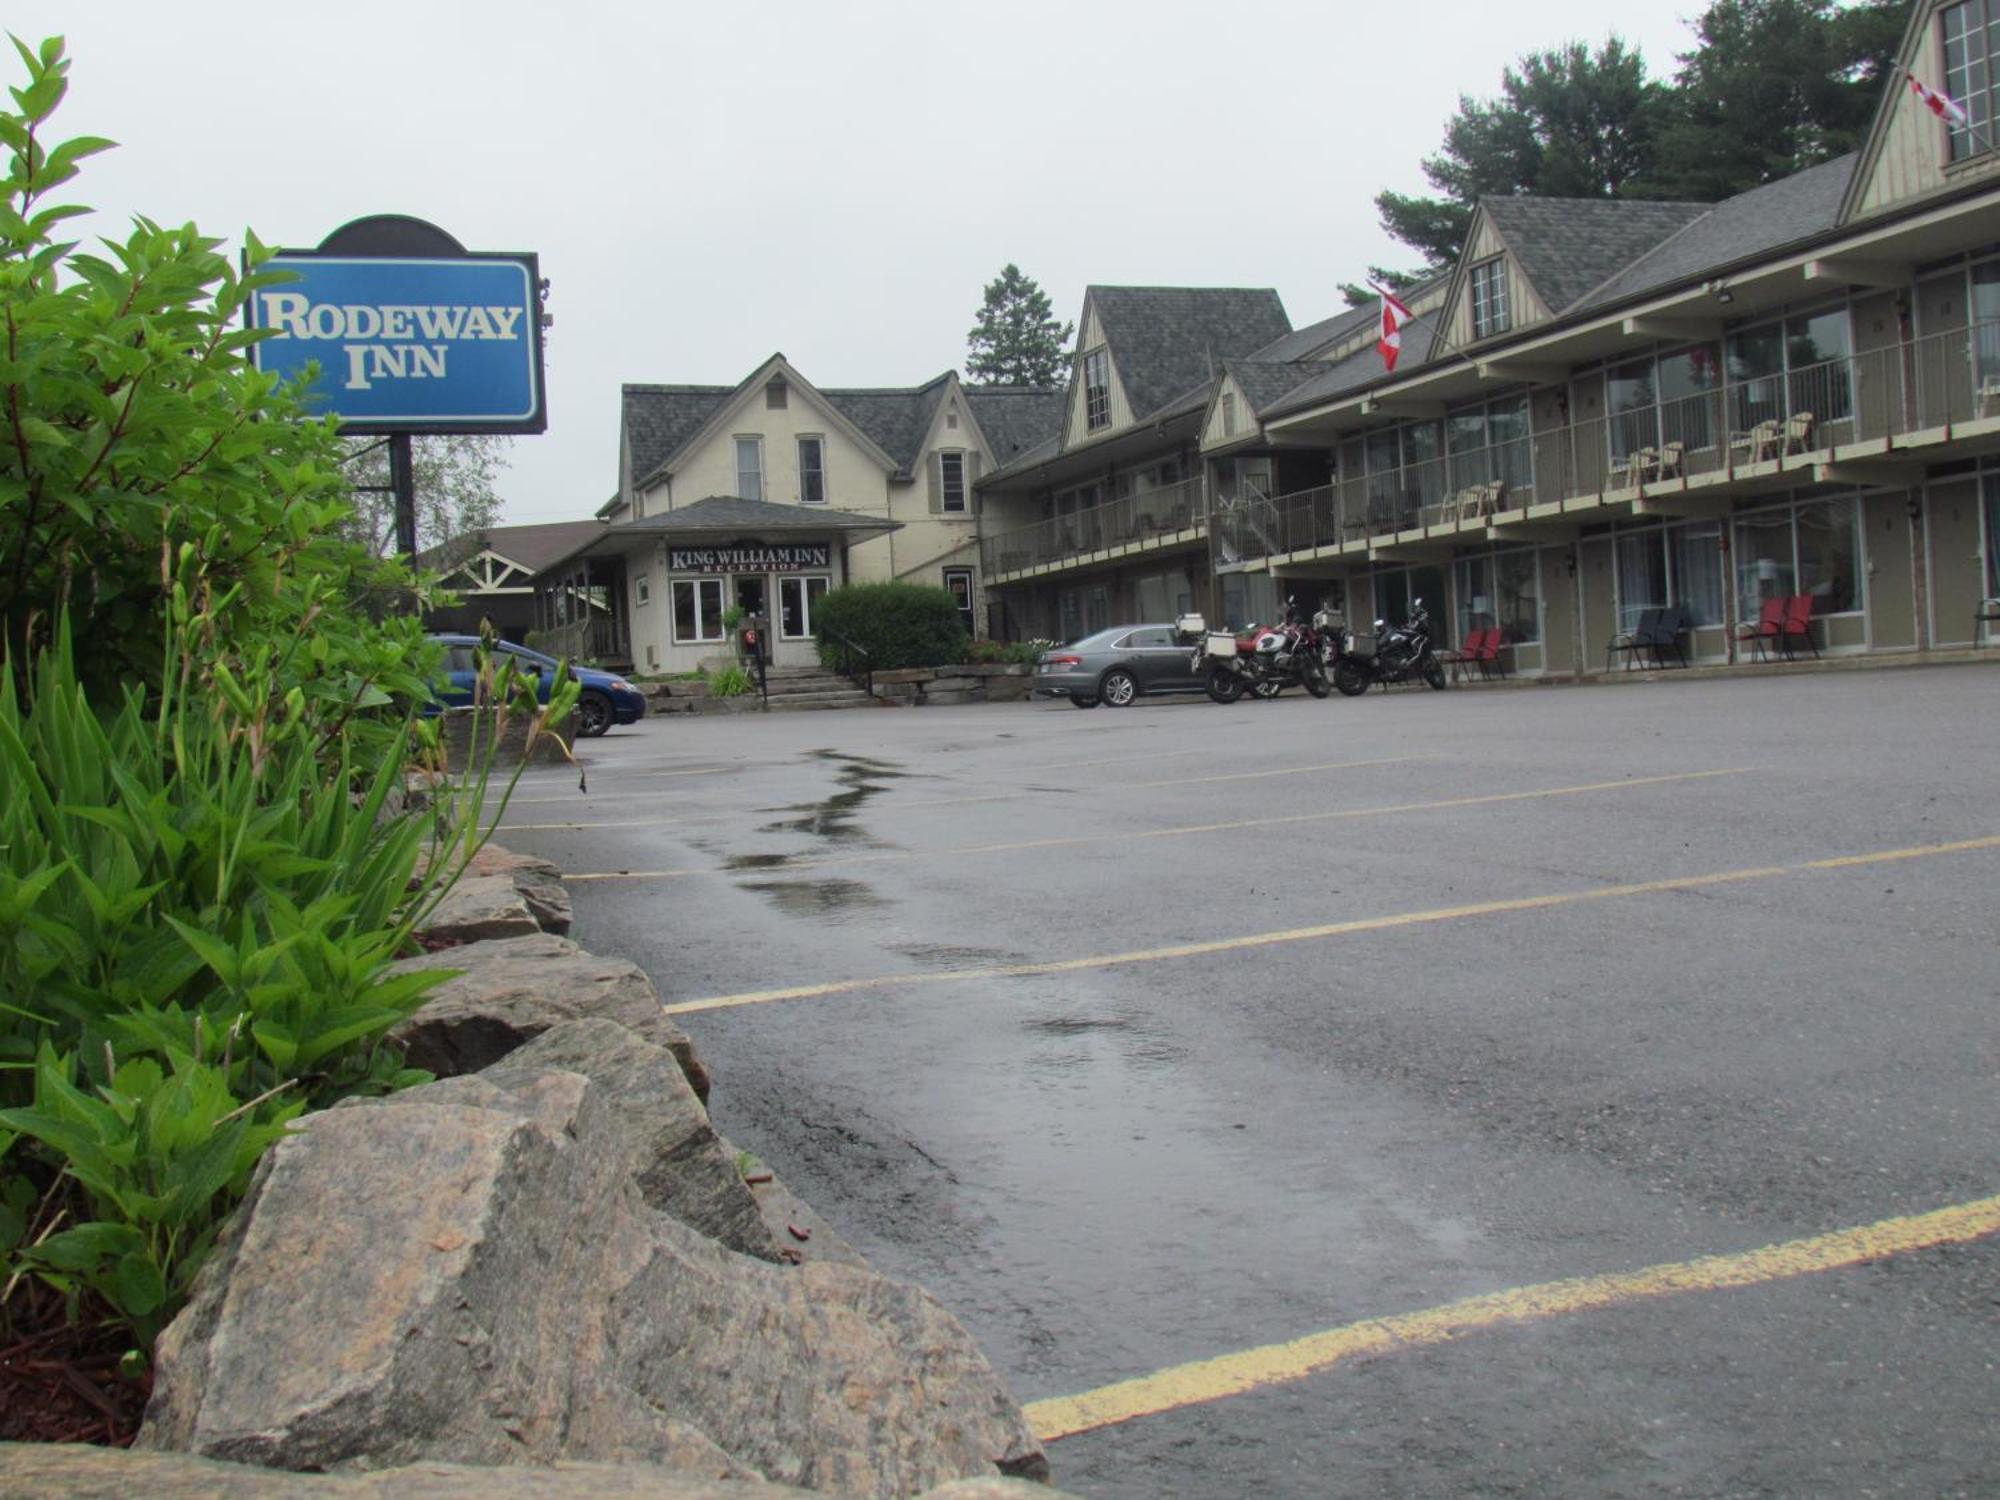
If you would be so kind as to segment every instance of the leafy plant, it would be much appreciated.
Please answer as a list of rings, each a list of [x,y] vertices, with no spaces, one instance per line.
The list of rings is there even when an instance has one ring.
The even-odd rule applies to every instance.
[[[731,604],[721,614],[721,624],[726,632],[732,632],[746,620],[746,611],[739,605]]]
[[[845,636],[869,652],[869,666],[876,670],[951,665],[963,661],[967,643],[955,596],[942,588],[895,582],[847,585],[830,591],[813,605],[820,661],[828,667],[838,666],[843,656],[834,636]]]
[[[1006,643],[987,640],[976,640],[968,643],[964,661],[971,664],[1009,664],[1013,665],[1032,664],[1041,650],[1048,648],[1031,643]]]
[[[709,677],[709,695],[716,698],[727,698],[745,695],[753,690],[754,684],[747,671],[741,666],[733,664],[717,671]]]

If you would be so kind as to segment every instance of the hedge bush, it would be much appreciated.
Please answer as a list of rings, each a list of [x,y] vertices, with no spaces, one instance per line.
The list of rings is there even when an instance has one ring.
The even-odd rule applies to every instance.
[[[868,666],[876,670],[954,665],[963,662],[968,643],[955,596],[942,588],[891,582],[849,585],[826,593],[814,606],[820,661],[830,667],[840,665],[842,657],[835,636],[844,636],[869,652]]]

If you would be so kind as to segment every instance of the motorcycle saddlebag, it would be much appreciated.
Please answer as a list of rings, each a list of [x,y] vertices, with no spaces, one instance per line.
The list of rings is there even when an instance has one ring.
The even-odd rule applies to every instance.
[[[1210,632],[1205,639],[1204,651],[1207,656],[1228,659],[1233,659],[1238,653],[1236,636],[1226,632]]]

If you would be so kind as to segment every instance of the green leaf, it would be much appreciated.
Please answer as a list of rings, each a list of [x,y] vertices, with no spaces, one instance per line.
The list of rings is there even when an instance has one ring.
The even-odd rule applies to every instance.
[[[134,1319],[145,1319],[161,1307],[167,1296],[166,1280],[149,1252],[138,1248],[118,1259],[113,1273],[111,1291],[124,1315]]]

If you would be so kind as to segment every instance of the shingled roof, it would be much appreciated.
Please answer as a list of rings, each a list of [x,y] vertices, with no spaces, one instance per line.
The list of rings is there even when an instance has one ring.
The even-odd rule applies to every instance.
[[[1675,235],[1605,278],[1576,303],[1579,311],[1607,306],[1637,295],[1712,274],[1784,247],[1837,229],[1840,206],[1858,157],[1850,154],[1709,206]]]
[[[1247,356],[1289,333],[1291,325],[1276,291],[1269,289],[1092,286],[1086,292],[1111,351],[1134,417],[1142,421],[1153,417],[1170,404],[1177,406],[1219,370],[1224,359]]]
[[[1279,363],[1306,359],[1338,343],[1363,327],[1372,325],[1379,315],[1380,300],[1372,299],[1363,304],[1299,329],[1294,330],[1251,352],[1250,358],[1258,361]]]
[[[630,450],[633,479],[645,480],[669,461],[741,386],[628,384],[622,388],[623,428]]]
[[[969,385],[962,387],[974,418],[991,448],[996,468],[1009,464],[1059,434],[1068,393],[1061,387]]]
[[[420,554],[417,561],[428,566],[455,565],[488,550],[534,573],[573,551],[604,529],[602,523],[594,520],[487,527],[461,534]]]
[[[1483,198],[1479,207],[1504,238],[1518,266],[1552,314],[1560,314],[1615,273],[1710,211],[1709,204],[1600,199],[1559,199],[1522,195]]]
[[[1283,362],[1259,360],[1230,360],[1225,367],[1250,402],[1253,412],[1260,414],[1270,409],[1289,393],[1325,372],[1328,366],[1309,362]]]

